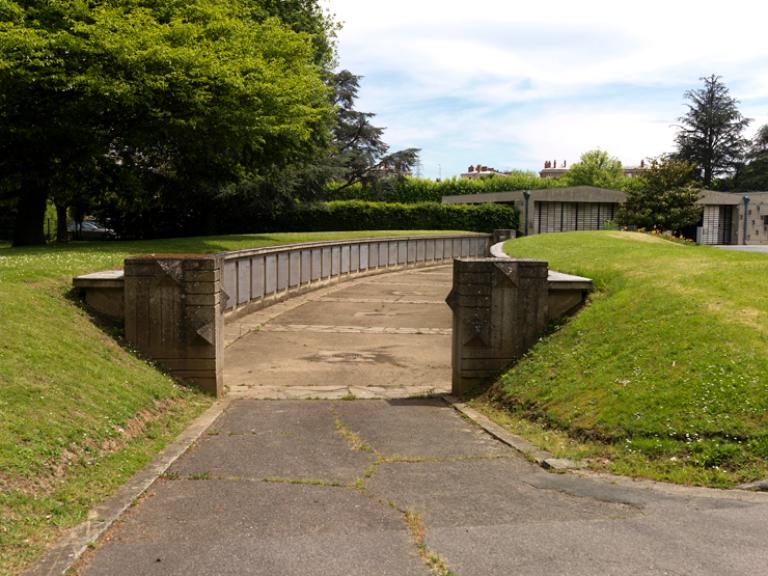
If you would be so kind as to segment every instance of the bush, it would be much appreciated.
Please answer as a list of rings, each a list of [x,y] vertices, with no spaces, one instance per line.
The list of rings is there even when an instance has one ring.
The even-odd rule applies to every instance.
[[[333,183],[328,186],[325,193],[325,200],[346,200],[357,199],[361,200],[411,203],[428,201],[439,202],[443,196],[550,188],[564,186],[566,182],[549,179],[541,179],[536,173],[520,171],[504,176],[490,176],[478,179],[468,179],[452,178],[437,182],[429,179],[413,178],[392,178],[381,182],[373,187],[363,187],[360,183],[342,189],[334,188]]]
[[[518,220],[517,212],[512,207],[495,204],[469,205],[443,205],[435,202],[407,203],[391,203],[350,200],[303,204],[290,211],[277,215],[272,226],[278,230],[305,231],[389,230],[461,230],[483,232],[488,232],[498,228],[517,228]]]

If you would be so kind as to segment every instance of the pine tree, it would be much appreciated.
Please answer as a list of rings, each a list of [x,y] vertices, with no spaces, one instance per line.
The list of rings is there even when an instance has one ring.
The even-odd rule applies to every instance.
[[[676,139],[678,150],[677,157],[691,163],[699,169],[705,186],[710,187],[715,176],[733,171],[743,156],[748,142],[742,134],[751,121],[739,112],[737,100],[731,96],[721,77],[714,74],[700,79],[705,83],[702,88],[685,91],[688,112],[678,119],[681,123]]]

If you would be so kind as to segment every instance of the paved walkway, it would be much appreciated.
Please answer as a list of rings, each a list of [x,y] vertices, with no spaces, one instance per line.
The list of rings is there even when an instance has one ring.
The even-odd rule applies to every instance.
[[[768,245],[716,245],[715,248],[727,250],[747,252],[762,253],[768,253]]]
[[[261,400],[259,396],[381,396],[448,387],[449,317],[441,301],[448,287],[447,269],[369,278],[270,309],[230,327],[227,374],[235,401],[83,560],[77,572],[85,576],[162,575],[367,576],[654,575],[741,575],[768,573],[768,495],[684,488],[545,472],[465,419],[439,399],[307,400]],[[265,329],[247,333],[261,323]]]
[[[352,395],[358,398],[399,398],[450,390],[450,366],[452,314],[444,301],[451,288],[452,271],[450,265],[367,277],[348,283],[342,283],[259,311],[227,326],[224,381],[230,395],[255,398],[313,398],[336,399]]]
[[[413,575],[448,574],[430,569],[445,567],[458,576],[561,575],[765,575],[768,564],[768,498],[758,494],[672,488],[668,492],[542,471],[494,440],[438,400],[272,401],[243,399],[234,402],[204,436],[126,516],[84,564],[81,575],[253,575],[276,576]]]

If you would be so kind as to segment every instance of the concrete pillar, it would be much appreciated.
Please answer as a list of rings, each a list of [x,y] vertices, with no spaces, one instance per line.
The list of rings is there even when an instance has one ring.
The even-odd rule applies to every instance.
[[[512,229],[494,229],[492,235],[492,244],[496,244],[507,240],[516,238],[517,231]]]
[[[545,331],[548,323],[548,263],[544,261],[516,260],[497,258],[468,258],[454,260],[453,288],[446,301],[453,310],[452,378],[452,393],[462,395],[495,379],[505,367],[525,353]]]
[[[212,395],[220,396],[223,392],[222,365],[223,339],[223,318],[221,280],[221,258],[213,255],[150,255],[125,259],[125,332],[127,341],[143,354],[159,362],[175,377],[186,380]]]

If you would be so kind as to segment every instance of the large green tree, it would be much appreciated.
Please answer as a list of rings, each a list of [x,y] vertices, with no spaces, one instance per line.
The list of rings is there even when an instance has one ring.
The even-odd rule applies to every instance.
[[[744,163],[738,169],[734,182],[736,189],[742,191],[764,191],[768,190],[768,124],[760,127],[754,137],[750,142]]]
[[[333,113],[320,62],[326,52],[314,43],[312,34],[297,31],[268,14],[257,14],[258,3],[235,0],[121,0],[90,2],[84,0],[15,2],[0,0],[0,180],[19,199],[14,241],[16,245],[41,243],[45,203],[64,179],[59,176],[102,165],[107,158],[117,176],[128,171],[139,189],[148,179],[158,179],[181,195],[181,202],[204,213],[208,202],[220,191],[244,181],[259,182],[284,167],[303,160],[329,132]]]
[[[637,179],[639,185],[626,189],[627,199],[619,211],[618,218],[623,225],[634,226],[647,229],[671,230],[678,233],[687,227],[697,224],[701,217],[701,207],[695,204],[700,196],[700,185],[696,178],[696,167],[688,162],[667,156],[663,156],[649,161],[649,169]]]
[[[702,88],[686,91],[684,96],[687,101],[688,112],[679,118],[680,124],[676,140],[679,158],[689,162],[700,170],[704,186],[710,187],[716,176],[733,172],[743,157],[748,142],[742,134],[751,121],[743,116],[738,109],[738,101],[732,97],[726,85],[722,82],[721,77],[714,74],[708,77],[701,78],[704,84]]]
[[[597,149],[588,151],[581,155],[579,162],[572,165],[565,177],[569,185],[574,186],[586,185],[607,188],[615,187],[623,175],[622,165],[620,161],[603,150]]]
[[[377,182],[395,175],[409,173],[418,161],[419,149],[409,148],[389,153],[389,147],[382,139],[384,129],[373,125],[371,121],[375,114],[356,110],[355,104],[358,94],[360,77],[346,70],[341,70],[333,76],[333,102],[336,108],[336,122],[333,129],[333,143],[329,160],[332,171],[332,176],[337,182],[340,189],[359,182],[367,186],[375,186]]]

